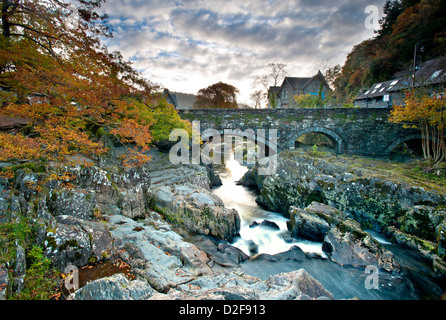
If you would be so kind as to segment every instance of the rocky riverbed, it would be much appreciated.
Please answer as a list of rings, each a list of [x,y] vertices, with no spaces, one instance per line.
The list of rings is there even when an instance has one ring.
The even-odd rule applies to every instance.
[[[18,223],[22,220],[32,221],[35,231],[34,244],[43,248],[45,257],[50,259],[54,267],[63,272],[67,266],[81,267],[117,258],[126,263],[136,278],[132,281],[119,273],[92,281],[72,294],[71,299],[159,300],[182,299],[246,299],[250,300],[273,299],[334,299],[333,295],[305,270],[305,266],[311,267],[312,258],[295,245],[287,252],[272,256],[262,255],[251,257],[230,244],[240,231],[240,216],[236,210],[225,207],[221,199],[211,192],[212,185],[219,182],[211,168],[195,165],[171,165],[167,155],[154,150],[150,151],[151,161],[142,167],[125,169],[117,165],[115,159],[122,150],[116,150],[113,157],[97,163],[87,159],[82,164],[58,169],[50,167],[43,172],[29,166],[16,166],[14,178],[1,180],[0,223]],[[441,195],[383,182],[381,186],[394,192],[389,199],[406,194],[409,200],[396,199],[406,205],[405,217],[417,217],[418,212],[424,212],[426,217],[432,217],[432,228],[438,232],[438,242],[419,238],[420,226],[413,222],[415,233],[403,233],[401,226],[389,224],[386,213],[370,210],[355,210],[352,200],[340,191],[359,182],[348,170],[293,159],[287,153],[280,157],[278,174],[267,178],[257,176],[254,168],[242,181],[247,184],[255,184],[260,190],[259,201],[272,209],[287,208],[283,211],[290,219],[288,224],[292,237],[320,240],[332,263],[359,268],[372,264],[380,267],[385,273],[398,275],[401,267],[394,255],[362,229],[365,222],[385,228],[395,242],[423,250],[426,240],[435,248],[425,252],[440,273],[443,269],[444,241],[441,227],[444,223],[444,212],[433,210],[445,202]],[[22,290],[27,273],[26,249],[16,241],[14,255],[0,265],[0,299]],[[293,269],[256,277],[243,272],[249,264],[259,266],[256,261],[265,260],[265,266],[278,261],[293,262]],[[355,199],[362,197],[367,188],[363,177]],[[374,181],[372,190],[378,189],[379,182]],[[315,198],[315,191],[324,197]]]
[[[240,219],[236,210],[225,208],[221,200],[210,192],[216,177],[209,168],[197,165],[185,166],[172,165],[166,154],[153,150],[149,153],[153,160],[143,167],[126,169],[118,166],[113,159],[104,160],[100,166],[88,159],[84,159],[83,164],[62,168],[48,168],[46,172],[37,172],[29,165],[15,167],[15,176],[8,180],[2,179],[2,194],[0,199],[1,223],[18,223],[22,220],[31,220],[36,229],[35,245],[43,248],[45,257],[49,258],[55,268],[63,272],[67,266],[82,267],[117,258],[126,263],[137,277],[134,281],[118,274],[92,281],[72,295],[72,299],[257,299],[331,299],[332,295],[304,270],[274,276],[265,281],[244,274],[237,266],[248,257],[228,243],[239,232]],[[21,291],[27,275],[26,250],[17,242],[15,248],[16,254],[0,265],[0,297],[4,299]]]
[[[446,203],[445,190],[434,185],[427,188],[422,187],[423,183],[414,179],[408,179],[404,172],[393,176],[390,170],[382,170],[386,165],[385,161],[365,160],[361,166],[357,166],[358,159],[323,156],[314,156],[296,151],[286,151],[279,154],[276,175],[259,177],[256,166],[241,179],[240,184],[256,188],[259,192],[258,203],[272,211],[280,212],[290,219],[289,226],[290,230],[295,237],[323,241],[325,250],[330,255],[332,260],[343,264],[364,265],[360,260],[367,260],[370,253],[378,260],[384,259],[388,262],[380,261],[380,265],[393,265],[390,269],[398,269],[388,253],[381,250],[374,240],[363,229],[382,232],[394,243],[416,250],[430,260],[434,269],[440,274],[446,274],[445,252],[446,244]],[[347,257],[346,252],[355,253]]]

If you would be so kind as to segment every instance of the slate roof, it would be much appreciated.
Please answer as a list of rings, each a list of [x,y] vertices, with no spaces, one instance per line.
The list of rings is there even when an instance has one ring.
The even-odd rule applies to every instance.
[[[177,109],[182,110],[194,109],[194,104],[196,100],[196,95],[183,93],[177,92],[172,92],[173,95],[175,95],[177,102]]]
[[[413,82],[412,75],[409,69],[395,74],[395,79],[374,84],[365,92],[356,98],[355,100],[362,100],[375,98],[390,94],[397,91],[407,90],[413,86]],[[424,62],[416,72],[415,75],[415,88],[424,85],[432,85],[444,83],[446,82],[446,57],[442,57]]]
[[[194,103],[196,100],[196,96],[192,94],[187,94],[179,92],[172,92],[167,89],[165,89],[163,93],[166,98],[167,98],[168,102],[174,105],[177,110],[186,110],[193,109],[194,107]]]
[[[281,87],[279,86],[270,86],[269,91],[269,93],[272,93],[276,95],[280,92]]]
[[[305,88],[306,86],[313,78],[309,78],[303,77],[305,78],[295,77],[286,77],[284,81],[285,82],[286,82],[294,89],[299,89],[301,90]]]
[[[315,76],[311,77],[285,77],[285,78],[281,87],[286,83],[287,83],[295,90],[304,90],[314,79],[318,78],[322,81],[323,81],[327,88],[329,88],[329,86],[325,79],[325,78],[319,70],[318,72]]]
[[[402,90],[407,89],[409,85],[407,79],[398,79],[394,80],[391,80],[384,82],[374,84],[371,88],[361,95],[354,100],[362,100],[367,98],[370,99],[381,97],[390,93]]]

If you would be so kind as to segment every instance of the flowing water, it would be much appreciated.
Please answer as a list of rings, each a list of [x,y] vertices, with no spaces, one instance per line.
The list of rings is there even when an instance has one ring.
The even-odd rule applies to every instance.
[[[401,248],[389,242],[380,234],[369,231],[383,246],[394,253],[395,257],[402,265],[403,271],[400,275],[394,275],[383,272],[378,273],[378,289],[367,289],[366,282],[370,282],[370,274],[365,272],[365,269],[344,267],[338,265],[329,260],[322,250],[322,244],[309,241],[292,239],[286,225],[287,219],[280,214],[268,211],[258,206],[255,200],[257,196],[256,192],[236,183],[249,170],[232,158],[226,162],[226,166],[216,169],[222,180],[223,185],[214,189],[213,193],[219,196],[223,201],[226,207],[235,209],[239,212],[241,219],[240,237],[236,238],[232,244],[251,257],[241,265],[242,270],[247,274],[266,280],[270,275],[297,270],[303,268],[323,285],[337,299],[349,299],[354,297],[370,300],[380,299],[391,300],[416,299],[439,299],[445,296],[446,286],[444,282],[438,280],[435,276],[427,261],[419,254],[408,249]],[[304,258],[300,257],[293,257],[292,253],[279,255],[294,246],[298,246],[308,255]],[[265,220],[275,223],[280,229],[260,225]],[[256,226],[250,225],[254,222],[258,222]]]
[[[289,232],[286,223],[288,219],[284,218],[281,214],[264,210],[255,201],[257,196],[256,192],[245,187],[236,184],[249,169],[241,165],[233,157],[225,163],[227,167],[217,170],[222,180],[223,185],[213,190],[213,193],[219,196],[223,201],[226,207],[235,209],[239,212],[241,219],[241,225],[240,236],[232,245],[240,249],[244,252],[249,255],[254,243],[258,253],[275,254],[289,250],[292,246],[297,245],[304,251],[316,255],[325,256],[322,250],[322,243],[317,243],[303,240],[299,241],[288,242],[284,239],[290,241]],[[277,230],[268,226],[260,225],[265,220],[275,223],[281,230]],[[257,226],[250,226],[254,221],[260,224]]]

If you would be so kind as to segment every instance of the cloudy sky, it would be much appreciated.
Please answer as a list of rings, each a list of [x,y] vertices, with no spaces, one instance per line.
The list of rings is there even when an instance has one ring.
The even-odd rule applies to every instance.
[[[323,70],[336,64],[343,64],[352,47],[364,40],[374,36],[373,31],[365,26],[365,22],[369,15],[365,11],[366,6],[373,5],[381,10],[386,0],[237,0],[108,0],[102,8],[108,13],[116,35],[106,42],[110,49],[121,51],[125,58],[133,61],[133,66],[147,78],[173,91],[196,94],[200,89],[221,81],[231,84],[240,89],[239,102],[251,104],[250,98],[256,78],[265,73],[265,66],[270,62],[286,64],[288,76],[303,77],[314,75],[319,69]]]

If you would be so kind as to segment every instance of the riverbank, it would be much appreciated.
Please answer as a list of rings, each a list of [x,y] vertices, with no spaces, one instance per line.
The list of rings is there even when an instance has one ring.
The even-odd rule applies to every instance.
[[[260,193],[242,186],[238,180],[249,170],[230,160],[225,167],[217,170],[224,185],[213,189],[214,193],[220,196],[227,207],[236,207],[241,217],[241,229],[240,236],[233,244],[249,256],[241,265],[242,270],[248,274],[265,280],[272,275],[303,268],[317,280],[338,299],[348,299],[355,297],[374,300],[429,299],[437,299],[442,296],[445,286],[438,274],[432,270],[432,261],[411,249],[392,244],[381,234],[368,229],[364,230],[352,220],[344,219],[340,211],[326,205],[315,203],[304,209],[293,208],[292,219],[287,219],[279,214],[261,207],[254,202]],[[375,283],[377,288],[371,289],[365,286],[371,272],[379,275]],[[320,219],[318,225],[314,216],[318,214],[322,216],[331,214],[332,218],[327,221]],[[328,246],[329,238],[337,251],[334,255],[323,245]],[[300,222],[299,228],[293,228],[294,222]],[[325,233],[330,235],[324,243]],[[341,229],[343,236],[339,238]],[[296,220],[297,215],[301,218]]]
[[[102,262],[121,261],[126,267],[122,273],[133,275],[130,279],[119,275],[119,268],[103,277],[90,279],[86,285],[73,293],[70,299],[132,299],[136,300],[185,299],[350,299],[356,296],[365,299],[438,299],[442,294],[437,287],[423,296],[418,291],[408,290],[411,285],[397,270],[380,274],[381,290],[397,284],[398,291],[386,294],[368,290],[364,286],[367,275],[362,268],[343,266],[318,254],[308,254],[299,247],[300,243],[287,237],[288,244],[282,253],[263,254],[257,255],[244,252],[235,246],[243,225],[238,209],[226,204],[212,189],[216,176],[212,168],[195,165],[171,165],[167,155],[154,150],[149,152],[153,160],[143,167],[124,169],[113,160],[124,150],[117,149],[113,158],[97,163],[88,159],[81,165],[63,168],[39,167],[28,164],[15,167],[15,177],[1,181],[0,214],[0,239],[2,246],[0,265],[0,299],[44,299],[57,296],[57,288],[63,285],[67,266],[95,268]],[[347,231],[346,227],[357,228],[354,224],[347,224],[342,220],[331,226],[331,245],[336,248],[335,230]],[[335,277],[348,269],[354,270],[349,276]],[[382,254],[388,249],[375,244]],[[360,247],[367,243],[361,238]],[[390,256],[382,255],[385,262]],[[268,185],[266,177],[261,183]],[[93,270],[90,274],[102,274]]]
[[[105,277],[83,280],[86,285],[80,288],[70,281],[72,290],[69,299],[158,300],[203,298],[210,299],[303,299],[332,298],[331,294],[301,268],[263,280],[249,276],[239,269],[239,264],[246,259],[243,253],[228,243],[239,231],[239,216],[236,210],[225,208],[221,200],[211,193],[213,175],[210,168],[197,165],[172,165],[167,155],[154,150],[148,152],[153,160],[142,167],[125,169],[116,164],[115,160],[124,150],[116,149],[113,156],[99,164],[87,158],[80,164],[68,167],[38,166],[31,164],[14,166],[15,176],[1,180],[0,223],[1,258],[0,263],[0,299],[56,299],[61,297],[59,288],[65,285],[69,270],[91,268],[93,275],[102,274],[94,269],[109,261],[120,261],[127,267],[122,273],[135,275],[132,279],[122,276],[119,268]]]
[[[433,268],[441,274],[445,274],[445,235],[446,217],[445,176],[437,176],[433,180],[432,175],[421,172],[412,164],[395,163],[388,161],[355,157],[339,157],[293,151],[286,151],[279,154],[277,170],[275,175],[265,177],[259,176],[255,167],[241,179],[240,184],[256,188],[259,192],[258,203],[272,211],[276,211],[293,220],[290,227],[295,234],[302,237],[325,237],[331,229],[329,225],[333,222],[331,217],[337,216],[338,221],[352,221],[359,224],[349,229],[369,229],[384,233],[394,243],[414,249],[432,261]],[[302,214],[299,210],[304,210],[314,202],[322,203],[334,209],[327,215],[319,210]],[[313,229],[304,234],[301,223],[308,225],[311,219]]]

